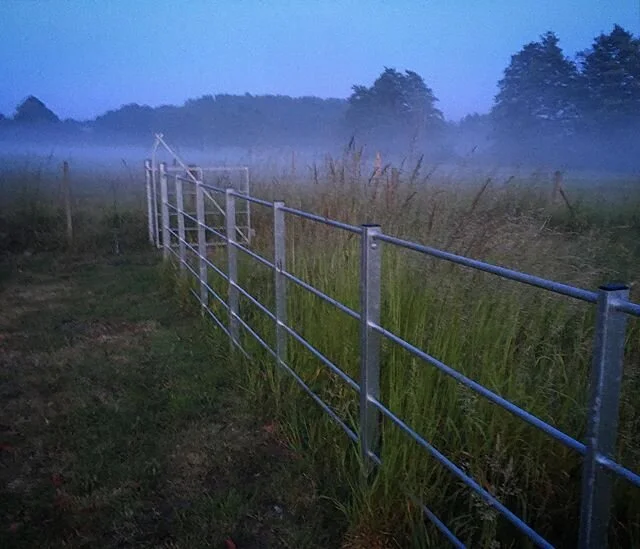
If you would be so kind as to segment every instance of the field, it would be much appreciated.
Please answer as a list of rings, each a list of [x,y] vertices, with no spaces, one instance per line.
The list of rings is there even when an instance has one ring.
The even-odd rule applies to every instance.
[[[225,417],[248,417],[246,448],[265,432],[249,428],[257,421],[268,426],[269,442],[295,458],[293,467],[285,458],[277,480],[266,488],[251,480],[245,490],[274,491],[295,511],[279,538],[264,538],[265,546],[312,546],[377,547],[442,546],[442,540],[404,493],[407,488],[420,497],[469,545],[485,547],[521,547],[527,544],[514,530],[391,425],[383,424],[383,466],[371,482],[363,484],[357,450],[321,412],[248,338],[251,363],[227,356],[224,336],[209,327],[210,335],[200,342],[190,339],[202,326],[193,309],[174,325],[177,312],[166,311],[167,294],[138,288],[127,277],[132,271],[151,278],[152,265],[130,266],[147,240],[142,201],[133,181],[96,183],[77,199],[75,257],[82,257],[87,270],[67,267],[83,280],[84,290],[112,297],[109,314],[123,309],[128,295],[136,295],[149,307],[127,322],[142,323],[165,318],[162,340],[174,341],[151,350],[163,368],[124,369],[134,380],[116,377],[125,399],[163,399],[177,391],[189,414],[161,419],[170,428],[158,430],[153,417],[139,420],[155,424],[145,431],[158,446],[152,453],[160,464],[167,463],[170,446],[190,414],[215,415],[209,394],[244,402],[224,412]],[[390,234],[587,288],[617,279],[631,283],[635,293],[640,263],[640,188],[635,178],[564,176],[568,202],[552,199],[552,173],[460,172],[415,163],[398,171],[386,166],[379,177],[370,177],[359,151],[350,149],[341,157],[269,178],[253,173],[253,194],[350,223],[377,222]],[[589,306],[405,252],[385,250],[383,260],[383,325],[440,359],[579,440],[584,436],[594,313]],[[576,544],[581,461],[569,451],[395,347],[383,347],[382,399],[391,409],[559,547]],[[14,198],[3,212],[3,237],[12,253],[5,262],[14,266],[18,252],[28,273],[37,273],[38,257],[71,253],[64,244],[64,219],[46,184],[35,185],[37,172],[26,170],[19,188],[7,175],[3,191]],[[352,308],[358,309],[358,243],[352,238],[301,220],[288,219],[288,270]],[[354,321],[290,285],[289,314],[291,326],[354,378],[358,380],[358,326]],[[618,460],[635,471],[640,470],[640,407],[640,328],[633,320],[629,324],[618,442]],[[288,359],[298,373],[347,420],[357,417],[357,396],[292,340]],[[610,533],[611,546],[636,546],[640,541],[640,492],[617,482]],[[97,426],[75,410],[63,412],[58,435],[32,436],[27,444],[58,444],[63,455],[93,448]],[[181,517],[209,517],[170,531],[166,540],[126,538],[125,543],[169,543],[183,547],[209,530],[225,539],[220,526],[246,512],[232,507],[226,519],[208,511],[183,511]],[[148,473],[135,458],[125,469],[112,454],[91,483],[81,478],[72,490],[116,490],[124,480],[136,483]],[[56,363],[72,386],[114,371],[106,360],[93,360],[90,371],[80,368],[90,355],[81,345],[75,359]],[[273,276],[269,271],[243,259],[240,284],[273,308]],[[272,216],[254,207],[255,250],[271,258]],[[241,303],[242,316],[273,345],[273,323],[248,303]],[[198,382],[195,390],[167,388],[167,378],[187,385],[205,374],[237,377],[237,383]],[[29,388],[46,382],[46,376],[6,371],[6,380]],[[75,293],[69,305],[81,319],[100,315]],[[24,320],[23,332],[40,341],[55,331]],[[14,274],[3,293],[6,299],[30,281]],[[137,430],[118,435],[120,427],[105,432],[114,448],[123,443],[117,436],[137,437]],[[159,500],[175,502],[153,482],[144,488]],[[157,535],[160,524],[176,524],[160,515],[147,529]],[[194,500],[214,493],[193,481]],[[122,526],[128,519],[124,510],[105,521]],[[142,344],[148,336],[138,325],[132,348]],[[142,506],[129,512],[143,523],[147,512]],[[40,508],[22,493],[15,504]],[[56,345],[39,350],[56,362]],[[180,283],[175,305],[189,301]],[[204,441],[197,453],[217,459]],[[212,275],[210,284],[224,294],[227,288]],[[103,544],[116,538],[94,528]],[[28,408],[18,415],[29,418],[40,413]],[[224,249],[211,259],[224,266]],[[20,540],[19,532],[4,533],[11,540]],[[26,522],[11,515],[10,525]]]

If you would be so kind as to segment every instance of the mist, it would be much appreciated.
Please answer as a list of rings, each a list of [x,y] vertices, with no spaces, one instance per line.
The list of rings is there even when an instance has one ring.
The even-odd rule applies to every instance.
[[[131,102],[87,120],[61,119],[55,111],[69,111],[70,104],[48,105],[32,94],[17,104],[13,113],[0,117],[0,155],[5,163],[21,164],[66,161],[79,166],[106,169],[137,169],[150,155],[154,134],[161,133],[188,162],[204,165],[245,165],[270,177],[308,174],[316,165],[349,152],[356,154],[366,170],[373,170],[375,162],[401,170],[413,170],[418,163],[444,170],[537,170],[634,174],[640,172],[640,89],[640,39],[617,24],[569,56],[561,47],[559,37],[550,30],[515,51],[497,83],[492,107],[485,113],[470,113],[458,120],[447,119],[440,107],[443,99],[428,78],[412,70],[384,66],[371,82],[354,82],[349,97],[330,98],[218,93],[183,99],[182,104],[153,106]]]

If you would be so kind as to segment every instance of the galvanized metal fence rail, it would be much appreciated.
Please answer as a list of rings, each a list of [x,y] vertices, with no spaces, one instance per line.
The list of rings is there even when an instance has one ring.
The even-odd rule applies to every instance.
[[[640,316],[640,304],[629,301],[629,287],[617,284],[601,286],[597,291],[585,290],[454,254],[384,234],[378,225],[354,226],[289,207],[280,201],[271,202],[163,171],[159,181],[159,205],[150,164],[146,163],[150,242],[161,245],[165,258],[175,257],[183,271],[193,276],[199,285],[199,292],[193,291],[203,310],[230,339],[233,345],[246,355],[241,343],[241,329],[249,333],[352,440],[358,444],[365,462],[380,465],[381,417],[387,418],[490,506],[502,515],[539,547],[552,547],[549,542],[387,407],[380,397],[380,351],[382,338],[386,338],[484,398],[538,429],[583,457],[581,506],[578,547],[593,549],[606,547],[612,488],[612,476],[618,476],[640,489],[640,476],[614,460],[627,316]],[[584,442],[577,440],[454,369],[381,325],[381,247],[396,246],[592,304],[597,308],[591,375],[587,435]],[[357,235],[360,240],[360,311],[356,311],[329,296],[286,270],[286,216],[295,216]],[[287,324],[287,283],[296,284],[360,322],[360,384],[354,380]],[[287,341],[289,336],[301,344],[360,396],[359,426],[355,431],[309,387],[287,362]],[[273,261],[261,256],[238,241],[235,220],[238,200],[271,209],[273,216]],[[238,250],[274,271],[275,310],[270,310],[238,283]],[[246,298],[273,321],[276,334],[275,349],[271,348],[239,314],[239,296]],[[206,224],[206,197],[209,192],[224,199],[226,226],[223,231]],[[226,273],[207,257],[210,235],[223,240],[227,244]],[[464,547],[463,542],[429,509],[421,503],[425,515],[455,547]],[[209,285],[210,271],[228,284],[226,300]],[[196,197],[196,212],[185,211],[183,198],[187,186]],[[209,305],[212,298],[229,314],[227,324],[217,317]],[[185,219],[197,229],[197,245],[186,237]],[[191,267],[187,259],[187,251],[198,260],[198,268]],[[174,203],[169,200],[169,186],[176,190]],[[158,210],[162,227],[156,225]]]

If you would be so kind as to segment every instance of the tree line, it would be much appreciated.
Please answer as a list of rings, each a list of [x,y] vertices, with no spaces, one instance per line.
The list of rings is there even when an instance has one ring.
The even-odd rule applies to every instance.
[[[150,133],[161,131],[182,143],[199,146],[251,146],[265,144],[314,145],[347,141],[354,137],[364,144],[402,150],[408,148],[454,151],[453,143],[466,143],[472,151],[481,143],[484,155],[507,155],[515,160],[546,160],[559,162],[587,156],[620,157],[621,150],[633,164],[640,153],[640,140],[634,137],[640,128],[640,40],[617,24],[611,31],[595,37],[590,47],[570,57],[562,51],[556,33],[548,32],[513,55],[498,84],[498,92],[489,113],[468,115],[459,122],[447,122],[437,106],[438,99],[421,75],[409,70],[402,72],[386,67],[370,86],[354,85],[348,99],[322,99],[315,97],[302,97],[218,94],[188,100],[181,106],[162,106],[154,108],[133,103],[107,112],[93,120],[82,123],[70,120],[63,122],[37,98],[31,96],[18,106],[13,119],[0,119],[0,124],[33,124],[64,125],[72,129],[82,128],[87,132],[134,141],[148,140]]]

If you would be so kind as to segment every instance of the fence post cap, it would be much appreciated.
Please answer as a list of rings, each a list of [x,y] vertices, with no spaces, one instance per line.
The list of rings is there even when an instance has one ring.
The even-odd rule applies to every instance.
[[[618,283],[609,283],[599,286],[599,290],[607,292],[620,291],[629,290],[629,285],[622,283],[616,282]]]

